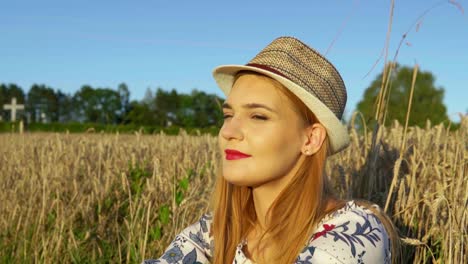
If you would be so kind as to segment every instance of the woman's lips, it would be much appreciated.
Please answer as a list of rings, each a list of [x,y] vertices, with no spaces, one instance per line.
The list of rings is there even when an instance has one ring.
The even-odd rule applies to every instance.
[[[246,158],[250,157],[252,156],[238,151],[237,150],[227,149],[225,151],[226,155],[226,159],[229,160],[234,160]]]

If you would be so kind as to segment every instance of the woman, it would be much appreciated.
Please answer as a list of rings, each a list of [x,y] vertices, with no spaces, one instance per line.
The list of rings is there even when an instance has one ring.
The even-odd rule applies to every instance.
[[[340,75],[330,62],[314,50],[295,38],[282,37],[273,41],[245,66],[235,65],[222,66],[215,69],[214,78],[227,97],[223,107],[225,121],[218,135],[219,146],[222,153],[221,172],[218,178],[211,213],[203,215],[200,221],[188,227],[177,236],[159,260],[146,260],[145,263],[371,263],[391,263],[391,258],[396,256],[397,236],[391,223],[378,207],[367,202],[343,201],[334,197],[328,187],[327,177],[323,173],[327,156],[337,153],[347,146],[349,141],[347,130],[340,121],[346,102],[346,90]]]

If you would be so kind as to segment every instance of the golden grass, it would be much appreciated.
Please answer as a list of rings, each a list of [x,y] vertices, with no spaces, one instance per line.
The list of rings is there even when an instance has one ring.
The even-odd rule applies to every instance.
[[[206,210],[212,190],[219,155],[216,144],[216,138],[208,135],[192,136],[184,134],[177,136],[158,135],[52,134],[0,134],[0,263],[113,263],[117,262],[138,263],[144,258],[159,257],[176,233],[197,219]],[[391,180],[396,176],[396,187],[388,211],[400,228],[403,241],[410,245],[404,250],[405,263],[464,263],[468,262],[467,213],[468,191],[467,175],[468,161],[468,118],[464,117],[459,131],[451,132],[441,126],[422,128],[410,127],[406,136],[405,149],[400,158],[400,150],[404,127],[395,123],[392,127],[381,130],[381,142],[377,142],[371,151],[373,137],[360,135],[357,131],[351,130],[352,143],[345,151],[329,159],[327,170],[338,192],[345,198],[366,198],[385,206]],[[181,181],[188,176],[189,182],[188,190],[181,187]],[[170,218],[165,219],[164,208],[169,208]],[[183,200],[176,201],[177,192],[183,193]]]

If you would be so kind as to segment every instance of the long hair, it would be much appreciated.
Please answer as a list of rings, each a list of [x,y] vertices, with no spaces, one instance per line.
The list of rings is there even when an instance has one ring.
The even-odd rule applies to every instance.
[[[263,239],[267,239],[269,247],[273,247],[275,263],[293,263],[313,233],[319,221],[327,214],[343,206],[345,201],[338,202],[334,208],[326,210],[327,199],[332,197],[327,178],[324,173],[325,162],[328,155],[328,139],[327,137],[318,152],[313,155],[304,158],[297,172],[285,188],[281,191],[268,210],[266,216],[268,227],[261,236],[258,245],[262,244]],[[250,187],[233,185],[225,180],[222,174],[221,165],[217,175],[215,191],[211,203],[213,214],[212,235],[214,239],[214,249],[212,263],[217,264],[232,263],[235,256],[237,244],[253,229],[257,218],[254,206],[252,190]],[[287,97],[307,126],[318,122],[317,118],[301,100],[275,80],[263,75],[252,72],[242,72],[237,75],[235,80],[243,74],[255,74],[273,83],[275,87]]]

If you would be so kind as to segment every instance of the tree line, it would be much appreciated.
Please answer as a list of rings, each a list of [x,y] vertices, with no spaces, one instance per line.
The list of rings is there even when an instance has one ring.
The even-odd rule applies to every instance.
[[[17,115],[22,119],[31,123],[43,123],[58,122],[62,123],[73,122],[110,124],[124,124],[147,125],[191,127],[203,128],[218,125],[222,118],[222,113],[220,106],[222,99],[215,95],[194,89],[188,94],[179,93],[174,89],[166,91],[158,87],[155,92],[148,88],[143,99],[130,101],[130,92],[128,86],[124,83],[120,83],[116,89],[95,87],[84,85],[74,94],[65,93],[59,89],[55,89],[43,84],[33,84],[27,93],[19,86],[15,84],[0,84],[0,115],[3,120],[10,120],[10,111],[3,110],[3,105],[10,104],[12,98],[16,97],[18,104],[23,104],[26,108]]]
[[[175,89],[168,91],[159,88],[154,92],[148,88],[143,99],[130,101],[130,91],[125,83],[120,83],[116,89],[93,87],[89,85],[84,85],[73,95],[64,93],[60,89],[56,90],[48,86],[35,84],[31,86],[27,94],[17,84],[0,84],[0,116],[4,120],[10,120],[9,111],[4,111],[2,106],[11,102],[11,97],[16,97],[18,103],[26,105],[21,117],[29,122],[81,122],[107,124],[127,124],[159,126],[163,127],[172,125],[180,127],[197,128],[202,128],[222,125],[223,115],[221,108],[221,103],[224,99],[195,89],[189,94],[178,93]],[[430,71],[420,71],[417,76],[409,124],[423,127],[427,120],[431,120],[432,124],[438,124],[442,122],[449,122],[446,107],[443,103],[444,89],[435,85],[435,77]],[[391,92],[385,97],[388,101],[385,125],[389,125],[395,119],[404,125],[410,93],[413,68],[396,64],[390,80]],[[376,106],[375,102],[382,84],[382,74],[380,72],[365,91],[362,98],[357,105],[357,110],[363,114],[367,127],[371,127],[374,122],[374,117]]]

